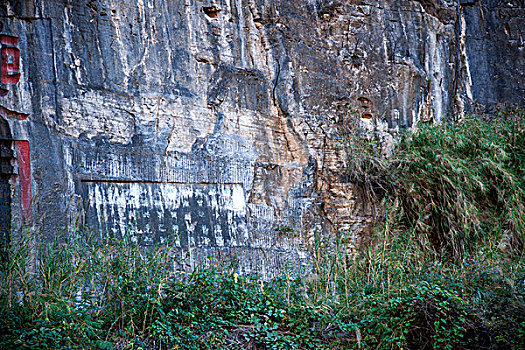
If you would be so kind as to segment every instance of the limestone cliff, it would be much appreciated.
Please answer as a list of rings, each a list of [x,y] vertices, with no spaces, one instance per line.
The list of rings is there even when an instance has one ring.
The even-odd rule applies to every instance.
[[[77,0],[4,0],[0,6],[2,61],[0,100],[2,225],[28,223],[41,226],[48,234],[84,223],[101,232],[119,235],[129,231],[142,243],[162,242],[172,236],[190,265],[204,260],[208,254],[238,255],[245,270],[261,269],[267,274],[287,261],[301,261],[301,246],[307,244],[314,231],[345,230],[357,246],[371,219],[359,204],[355,189],[342,177],[345,161],[338,135],[339,126],[356,117],[388,142],[402,129],[412,127],[421,120],[443,120],[477,109],[490,111],[497,103],[525,104],[525,61],[524,57],[525,9],[524,1],[426,0],[414,1],[296,0]]]

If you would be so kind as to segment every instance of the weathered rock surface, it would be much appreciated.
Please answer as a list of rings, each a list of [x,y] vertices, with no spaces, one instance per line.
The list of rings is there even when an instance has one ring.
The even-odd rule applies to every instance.
[[[497,103],[525,104],[525,6],[523,1],[430,0],[410,1],[304,0],[140,0],[126,1],[4,0],[0,8],[2,27],[2,78],[0,104],[1,187],[0,224],[19,226],[24,220],[40,226],[49,234],[84,222],[99,231],[119,235],[131,230],[140,243],[162,242],[173,235],[191,264],[203,262],[207,254],[238,255],[243,270],[261,269],[267,275],[289,260],[296,264],[303,256],[300,247],[308,242],[315,230],[346,230],[357,246],[371,219],[360,206],[356,190],[342,177],[345,161],[338,135],[339,126],[356,117],[388,141],[395,138],[400,129],[412,127],[419,121],[452,117],[477,109],[491,110]],[[293,232],[274,229],[279,225],[293,227]]]

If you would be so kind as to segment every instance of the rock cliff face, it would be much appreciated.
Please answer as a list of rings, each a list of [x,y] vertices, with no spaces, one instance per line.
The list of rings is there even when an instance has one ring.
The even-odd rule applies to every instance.
[[[260,269],[267,275],[290,260],[297,266],[304,256],[300,247],[308,243],[314,231],[345,230],[357,246],[370,220],[351,184],[344,180],[345,157],[340,148],[339,127],[355,117],[389,143],[401,129],[413,127],[418,121],[451,118],[476,109],[490,110],[499,103],[525,104],[525,6],[523,1],[427,0],[414,1],[302,0],[139,0],[125,1],[103,0],[4,0],[0,8],[1,33],[0,138],[2,168],[0,209],[2,229],[26,223],[42,227],[48,234],[83,223],[100,232],[119,235],[129,231],[143,245],[173,239],[189,264],[202,263],[209,254],[238,257],[244,270]]]

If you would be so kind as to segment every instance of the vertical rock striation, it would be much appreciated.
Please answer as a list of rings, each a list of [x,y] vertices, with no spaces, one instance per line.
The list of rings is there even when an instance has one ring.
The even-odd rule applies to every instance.
[[[430,0],[411,1],[305,0],[136,0],[24,1],[6,0],[0,7],[1,34],[19,41],[2,41],[1,128],[2,153],[14,167],[1,171],[1,191],[7,193],[0,206],[15,226],[24,222],[41,225],[48,234],[82,223],[105,234],[120,235],[130,232],[137,241],[147,244],[173,239],[191,264],[203,263],[207,254],[238,255],[243,270],[260,270],[268,276],[289,261],[296,263],[302,259],[301,248],[316,230],[346,230],[358,246],[371,219],[361,205],[356,189],[344,179],[345,157],[340,147],[339,128],[353,117],[360,120],[388,141],[394,139],[401,128],[410,128],[423,120],[441,120],[479,109],[491,110],[497,103],[525,104],[524,54],[525,8],[523,1],[462,1]],[[16,142],[29,142],[31,167],[17,170],[28,161],[13,156]],[[29,182],[33,203],[25,203]],[[28,219],[28,204],[34,210]]]

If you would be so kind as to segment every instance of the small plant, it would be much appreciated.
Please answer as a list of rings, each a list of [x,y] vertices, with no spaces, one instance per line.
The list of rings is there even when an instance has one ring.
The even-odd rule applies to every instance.
[[[285,234],[293,232],[294,230],[293,228],[287,225],[279,225],[274,228],[274,231],[279,232],[281,234]]]

